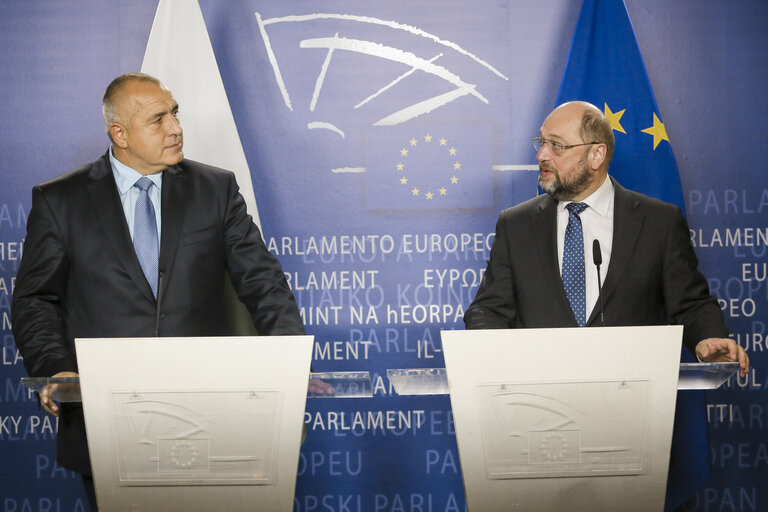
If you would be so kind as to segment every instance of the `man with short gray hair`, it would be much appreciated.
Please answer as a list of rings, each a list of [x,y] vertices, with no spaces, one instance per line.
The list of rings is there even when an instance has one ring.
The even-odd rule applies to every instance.
[[[156,78],[136,72],[117,77],[107,88],[103,102],[104,121],[112,145],[100,159],[34,187],[23,258],[17,276],[12,306],[14,337],[30,377],[57,377],[78,376],[74,338],[231,335],[224,302],[225,275],[228,271],[235,290],[251,314],[255,328],[262,335],[304,334],[303,323],[278,260],[268,251],[238,189],[234,173],[184,159],[183,132],[179,119],[179,107],[170,91]],[[84,475],[91,507],[96,508],[81,404],[55,404],[44,389],[39,398],[44,408],[59,418],[57,463]]]

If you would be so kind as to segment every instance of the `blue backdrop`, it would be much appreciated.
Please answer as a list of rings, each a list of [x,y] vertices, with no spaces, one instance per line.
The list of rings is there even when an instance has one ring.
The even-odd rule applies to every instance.
[[[305,416],[309,436],[300,456],[295,510],[463,511],[464,495],[448,397],[397,397],[385,376],[386,368],[443,367],[439,329],[464,328],[460,317],[472,299],[484,269],[498,211],[535,195],[535,154],[529,142],[555,104],[582,2],[576,1],[468,2],[464,1],[314,2],[239,0],[199,0],[250,169],[265,239],[284,266],[310,333],[316,335],[315,370],[370,370],[374,376],[374,400],[311,400]],[[677,163],[694,245],[733,335],[748,350],[755,369],[705,397],[710,433],[711,480],[687,506],[687,510],[766,510],[768,466],[765,335],[767,306],[768,182],[761,145],[768,111],[765,2],[627,0],[627,6]],[[0,3],[0,173],[0,307],[3,335],[0,374],[0,506],[4,511],[82,510],[76,475],[54,466],[55,423],[17,383],[25,373],[11,336],[10,298],[21,253],[33,185],[101,156],[107,145],[99,107],[104,88],[117,74],[140,69],[157,1],[94,2],[7,0]]]

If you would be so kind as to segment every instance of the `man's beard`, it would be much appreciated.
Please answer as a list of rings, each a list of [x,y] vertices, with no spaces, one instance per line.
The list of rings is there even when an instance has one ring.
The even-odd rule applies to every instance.
[[[588,187],[591,181],[591,177],[587,165],[587,153],[583,158],[578,162],[572,180],[568,183],[564,183],[560,178],[560,173],[549,168],[545,169],[553,173],[552,180],[545,183],[540,173],[539,178],[539,185],[545,192],[558,201],[571,201]]]

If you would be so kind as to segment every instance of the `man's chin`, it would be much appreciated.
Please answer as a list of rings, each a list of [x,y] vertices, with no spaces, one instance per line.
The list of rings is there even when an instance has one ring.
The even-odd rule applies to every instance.
[[[165,163],[170,166],[171,165],[175,165],[179,163],[184,159],[184,155],[182,150],[180,148],[179,150],[175,152],[167,158]]]
[[[557,184],[553,178],[547,179],[540,177],[538,182],[541,189],[548,194],[551,195],[555,194],[559,188]]]

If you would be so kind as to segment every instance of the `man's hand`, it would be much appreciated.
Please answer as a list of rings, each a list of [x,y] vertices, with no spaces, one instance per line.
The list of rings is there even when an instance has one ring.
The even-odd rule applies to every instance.
[[[331,396],[335,395],[335,391],[333,387],[329,384],[321,380],[317,379],[310,379],[308,387],[308,395],[324,395]]]
[[[731,338],[709,338],[703,340],[698,343],[695,349],[696,355],[700,361],[707,362],[738,362],[740,365],[740,374],[742,378],[746,376],[749,370],[749,358],[744,349]]]
[[[58,417],[60,413],[58,404],[51,398],[54,392],[58,389],[61,384],[49,384],[42,389],[39,394],[39,400],[45,410],[54,416]],[[79,377],[78,373],[72,372],[60,372],[52,376],[54,378],[58,378]]]

